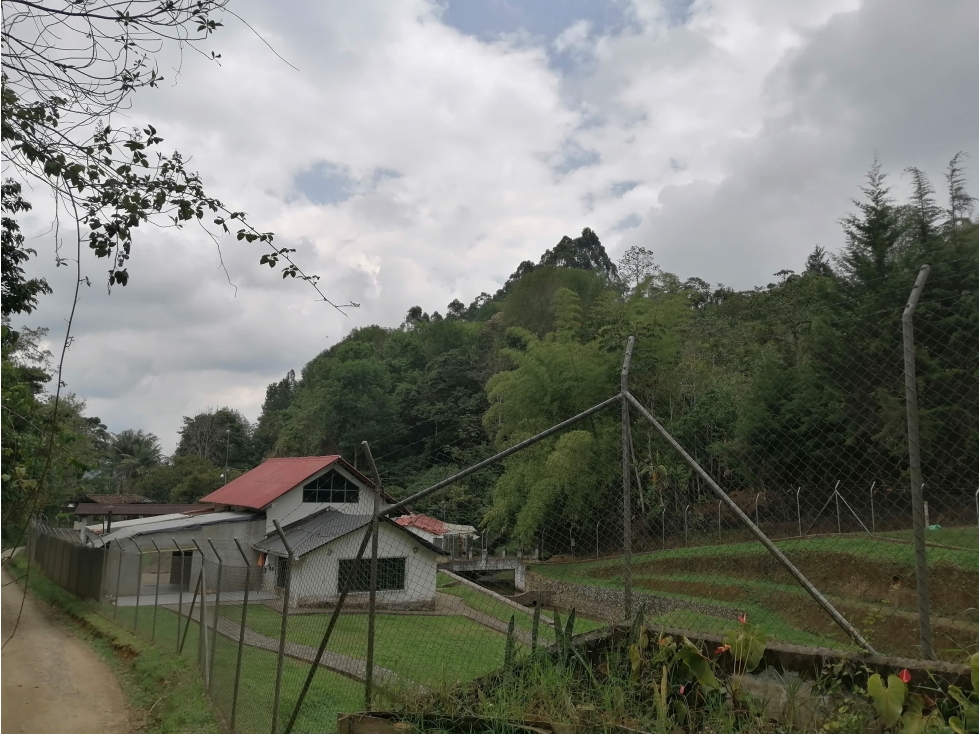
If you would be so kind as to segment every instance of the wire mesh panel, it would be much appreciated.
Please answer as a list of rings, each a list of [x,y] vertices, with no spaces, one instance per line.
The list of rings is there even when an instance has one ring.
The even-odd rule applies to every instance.
[[[724,323],[692,324],[691,329],[726,329],[757,345],[762,332],[767,358],[748,360],[729,341],[711,355],[689,353],[675,367],[690,375],[688,393],[682,381],[654,374],[635,378],[634,393],[745,513],[879,652],[916,657],[923,655],[919,634],[922,597],[916,563],[909,461],[906,362],[900,301],[880,311],[863,303],[843,302],[831,321],[794,324],[780,314],[731,313]],[[633,519],[639,544],[649,552],[637,559],[637,582],[668,596],[698,600],[743,611],[776,638],[803,644],[833,646],[852,644],[852,638],[829,617],[691,469],[652,426],[636,420],[631,439],[637,456],[638,484],[648,511]],[[940,295],[929,301],[927,285],[914,319],[916,379],[925,510],[924,554],[935,656],[958,660],[979,642],[979,520],[974,503],[977,481],[976,403],[979,324],[957,317],[972,294]],[[677,611],[667,620],[687,629],[718,631],[725,623],[712,615]],[[751,372],[737,369],[743,363],[756,365]]]
[[[318,476],[304,491],[303,501],[319,507],[262,537],[219,542],[197,537],[193,548],[113,544],[99,557],[102,612],[159,644],[197,661],[207,692],[234,732],[333,731],[338,712],[408,705],[419,697],[499,674],[542,649],[643,612],[650,624],[673,631],[723,634],[747,622],[777,641],[820,647],[863,648],[886,654],[956,660],[979,645],[979,327],[974,293],[949,288],[944,274],[931,290],[923,288],[910,330],[905,303],[911,284],[809,313],[806,292],[789,308],[758,307],[745,298],[688,318],[669,348],[653,337],[636,339],[631,372],[617,342],[586,359],[587,346],[556,340],[541,347],[574,389],[538,393],[545,367],[531,348],[510,356],[535,379],[521,381],[505,370],[490,381],[485,422],[494,446],[473,442],[468,434],[434,440],[422,456],[388,457],[387,471],[377,474],[368,447],[360,460],[379,491],[355,471]],[[50,577],[80,592],[94,577],[79,552],[40,527],[31,554]],[[581,376],[587,365],[601,365],[600,374]]]

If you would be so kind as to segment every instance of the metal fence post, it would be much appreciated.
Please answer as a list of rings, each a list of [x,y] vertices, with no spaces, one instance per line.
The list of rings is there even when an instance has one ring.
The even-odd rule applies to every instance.
[[[911,489],[916,575],[919,621],[919,636],[922,656],[926,659],[933,659],[932,638],[925,538],[925,524],[919,434],[913,317],[930,270],[930,265],[925,264],[921,268],[902,316],[904,369],[908,432],[909,470]]]
[[[231,730],[235,732],[236,712],[240,682],[247,614],[248,610],[250,583],[250,561],[236,536],[234,541],[245,563],[245,585],[241,621],[239,635],[237,656],[231,708],[230,723]]]
[[[216,652],[218,633],[219,605],[220,601],[223,570],[223,564],[221,558],[212,542],[210,538],[206,539],[216,557],[218,565],[215,602],[213,613],[214,617],[211,649],[211,653],[208,668],[208,690],[210,693],[213,680],[214,662],[216,658]]]
[[[201,556],[200,585],[200,594],[201,602],[199,614],[200,615],[198,645],[198,663],[201,668],[203,676],[205,679],[205,685],[209,688],[209,683],[207,680],[207,662],[208,656],[206,618],[206,596],[207,590],[205,566],[206,562],[205,554],[195,538],[191,539]],[[191,621],[189,616],[188,623]]]
[[[279,561],[287,564],[287,569],[284,589],[277,663],[271,725],[271,734],[275,734],[277,729],[278,712],[281,700],[281,687],[289,608],[292,570],[293,552],[277,519],[272,521],[287,553],[286,558]]]
[[[381,480],[369,446],[368,441],[362,441],[362,446],[371,469],[375,485],[373,495],[371,554],[369,588],[367,646],[365,666],[365,709],[370,712],[372,704],[373,675],[375,648],[376,626],[376,601],[378,562],[379,528],[379,515],[381,503]]]
[[[149,539],[157,553],[156,581],[154,599],[154,606],[151,636],[151,641],[155,641],[155,632],[157,616],[157,612],[159,604],[160,568],[161,556],[161,551],[152,538]]]
[[[841,480],[838,480],[834,488],[834,494],[838,528],[838,534],[841,535],[842,534],[841,525],[841,520],[839,498],[840,496],[838,490],[838,488]]]
[[[683,515],[684,521],[684,541],[685,548],[689,546],[688,519],[688,514],[690,506],[689,504],[685,506]]]
[[[874,489],[877,481],[874,481],[871,486],[870,491],[870,501],[871,523],[871,535],[875,535],[876,530],[875,523],[874,493]]]
[[[134,539],[129,538],[137,550],[137,563],[136,586],[136,602],[134,624],[134,632],[138,635],[138,626],[139,608],[141,595],[142,577],[142,551]]]
[[[631,507],[630,462],[630,410],[626,395],[629,386],[628,379],[635,337],[630,335],[626,345],[625,354],[620,376],[620,388],[622,399],[621,420],[623,503],[623,551],[624,613],[626,620],[632,617],[632,588],[631,525],[632,516]]]
[[[115,604],[113,612],[113,620],[116,620],[117,616],[120,593],[121,573],[122,569],[123,557],[122,549],[117,542],[117,575],[115,591]],[[119,542],[121,543],[121,538]]]
[[[797,514],[799,535],[800,539],[802,536],[801,509],[800,496],[801,490],[801,486],[797,488],[796,496]]]
[[[176,646],[179,653],[180,647],[180,630],[183,619],[182,614],[183,585],[184,579],[184,556],[174,536],[171,539],[178,553],[178,557],[180,565],[178,584],[178,619],[176,641]],[[171,584],[172,582],[172,573],[173,565],[171,562]]]

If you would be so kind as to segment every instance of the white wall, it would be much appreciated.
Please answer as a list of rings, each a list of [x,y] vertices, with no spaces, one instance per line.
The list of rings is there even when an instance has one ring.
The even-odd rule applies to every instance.
[[[123,564],[121,576],[116,575],[119,571],[117,564],[113,562],[114,554],[110,554],[107,571],[107,592],[124,596],[135,595],[139,578],[136,545],[144,552],[143,570],[156,567],[156,554],[152,540],[156,543],[162,553],[162,568],[169,579],[170,560],[175,549],[174,539],[182,550],[193,550],[190,581],[192,592],[201,569],[201,556],[196,550],[193,540],[197,541],[209,561],[216,561],[215,557],[207,538],[211,539],[217,549],[222,562],[232,566],[244,566],[244,561],[234,542],[234,538],[238,538],[249,558],[251,564],[255,564],[259,553],[251,548],[251,544],[264,536],[264,519],[257,515],[255,520],[243,522],[229,522],[206,525],[196,530],[167,530],[152,534],[149,526],[143,530],[144,535],[111,543],[124,550],[126,558]],[[152,583],[148,577],[143,577],[143,584]],[[228,588],[227,580],[221,587]],[[120,583],[116,591],[116,578]]]
[[[331,465],[324,470],[306,479],[303,483],[277,498],[265,508],[266,518],[266,534],[274,532],[273,520],[278,520],[282,526],[295,522],[322,509],[329,507],[348,514],[371,515],[373,511],[373,492],[339,466]],[[303,490],[302,486],[333,469],[341,474],[360,488],[358,503],[302,503]]]
[[[340,559],[355,559],[363,538],[366,528],[349,534],[302,556],[294,565],[291,590],[292,604],[300,606],[333,601],[337,598],[337,588]],[[436,590],[437,555],[416,541],[412,534],[383,522],[379,529],[379,557],[406,557],[405,589],[395,591],[378,591],[377,598],[380,605],[426,601],[434,598]],[[368,592],[351,592],[347,600],[357,605],[368,597]],[[370,545],[362,562],[369,563]],[[274,583],[274,574],[269,574],[270,583]]]

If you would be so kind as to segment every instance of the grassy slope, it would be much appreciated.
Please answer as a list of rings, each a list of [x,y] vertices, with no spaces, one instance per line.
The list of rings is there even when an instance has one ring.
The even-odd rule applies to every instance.
[[[273,652],[245,647],[243,655],[236,716],[236,729],[244,734],[263,733],[270,730],[277,656]],[[335,727],[337,713],[362,710],[364,697],[363,687],[348,679],[325,669],[319,669],[305,703],[300,721],[320,729],[332,731]],[[233,684],[237,662],[237,642],[218,635],[210,694],[221,714],[229,720],[233,698]],[[309,668],[308,664],[288,658],[283,662],[283,678],[280,717],[290,713]],[[176,656],[178,614],[162,608],[157,615],[155,637],[157,645],[170,655]],[[196,665],[199,652],[198,624],[193,621],[188,629],[181,659],[191,666],[194,676],[200,678]],[[152,635],[152,608],[140,609],[138,621],[139,634],[148,638]],[[119,608],[116,612],[116,623],[132,630],[136,621],[135,608]],[[230,606],[221,609],[229,617],[240,620],[240,607]],[[104,612],[111,618],[114,609],[107,607]],[[189,600],[185,604],[185,615],[189,610]],[[278,637],[278,627],[270,636]]]
[[[777,546],[790,557],[793,552],[839,553],[872,558],[881,561],[895,561],[914,567],[914,550],[910,544],[875,539],[863,536],[823,537],[777,541]],[[633,565],[655,561],[660,558],[693,558],[697,557],[762,555],[768,552],[759,542],[746,542],[720,545],[708,545],[685,548],[674,548],[633,555]],[[602,560],[564,564],[545,564],[534,566],[534,571],[554,579],[568,581],[580,580],[581,576],[597,569],[614,568],[621,564],[621,558],[611,558]],[[977,552],[939,547],[929,547],[928,554],[930,563],[946,562],[971,570],[979,570],[979,533],[974,533],[977,545]],[[957,532],[956,539],[961,539],[961,534]]]
[[[725,574],[710,575],[701,571],[688,573],[657,571],[657,562],[684,559],[697,560],[701,568],[713,558],[724,559],[757,557],[768,552],[757,542],[742,543],[669,549],[634,556],[634,581],[641,590],[644,581],[648,583],[651,593],[692,602],[707,602],[714,606],[747,612],[752,620],[762,625],[770,634],[788,642],[837,646],[845,641],[835,637],[836,631],[820,634],[804,625],[792,622],[783,615],[782,605],[788,603],[798,618],[799,608],[812,604],[803,590],[795,584],[773,581],[766,578],[732,578]],[[898,564],[907,568],[913,576],[914,559],[912,545],[857,535],[778,541],[778,546],[791,558],[797,553],[836,555],[859,565],[869,559],[885,564]],[[534,572],[559,581],[615,588],[621,588],[622,578],[618,571],[622,559],[611,558],[594,561],[563,564],[544,564],[533,567]],[[654,623],[718,633],[730,628],[734,622],[690,610],[678,610],[653,619]],[[979,570],[979,545],[976,551],[931,546],[928,550],[930,564],[945,564],[970,571]],[[966,527],[929,532],[929,542],[977,544],[979,533]],[[721,592],[725,587],[749,592],[747,598],[734,602],[726,600]],[[854,601],[850,614],[865,615],[867,604]],[[663,586],[675,588],[695,588],[697,593],[663,590]],[[836,595],[837,602],[847,607],[847,599]]]

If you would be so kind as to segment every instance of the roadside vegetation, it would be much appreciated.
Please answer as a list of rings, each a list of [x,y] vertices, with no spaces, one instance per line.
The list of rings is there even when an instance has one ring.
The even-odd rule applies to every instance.
[[[459,685],[426,691],[388,691],[388,703],[402,718],[422,731],[444,730],[463,717],[479,717],[478,721],[465,720],[475,731],[498,732],[513,731],[514,725],[547,726],[558,732],[585,730],[640,731],[664,734],[695,732],[710,734],[751,734],[903,732],[907,734],[963,734],[979,729],[979,653],[969,659],[972,689],[943,684],[925,674],[904,669],[883,675],[855,663],[827,667],[814,679],[806,679],[763,662],[769,639],[764,628],[745,617],[728,624],[721,643],[713,649],[699,647],[683,637],[664,634],[645,621],[641,610],[627,636],[596,652],[576,650],[569,643],[574,627],[573,615],[566,621],[555,648],[517,655],[512,666],[470,685]]]
[[[58,587],[35,569],[29,575],[29,591],[59,612],[66,623],[72,626],[108,663],[116,675],[132,709],[131,718],[142,732],[149,734],[181,734],[187,732],[203,734],[220,734],[221,729],[205,693],[199,673],[193,660],[178,656],[132,633],[101,615],[95,605],[81,600]],[[12,577],[23,577],[27,570],[27,563],[22,553],[9,560],[8,570]]]

